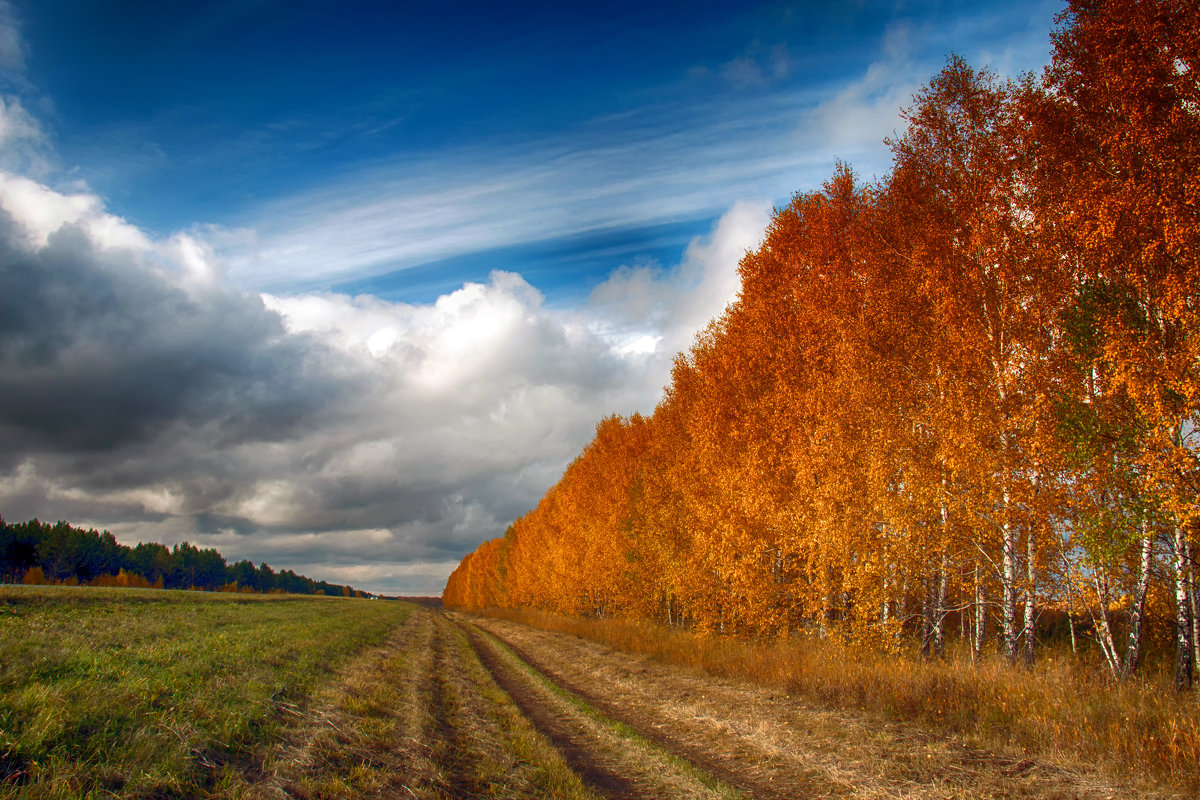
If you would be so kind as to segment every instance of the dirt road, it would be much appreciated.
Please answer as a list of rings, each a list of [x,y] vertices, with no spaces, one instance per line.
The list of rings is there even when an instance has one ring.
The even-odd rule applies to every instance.
[[[305,703],[278,709],[287,722],[282,740],[262,754],[262,769],[243,775],[212,795],[246,800],[272,798],[414,798],[424,800],[471,798],[553,798],[560,800],[696,798],[700,800],[842,798],[1027,798],[1031,800],[1095,800],[1136,796],[1129,789],[1110,785],[1087,772],[969,746],[965,742],[853,713],[814,708],[781,692],[668,666],[587,640],[504,621],[417,608],[383,645],[346,665],[338,680]]]
[[[566,800],[593,800],[597,797],[567,765],[557,750],[526,719],[479,661],[462,627],[438,612],[416,607],[403,625],[397,628],[383,645],[346,665],[338,679],[303,705],[279,707],[285,722],[283,741],[263,749],[260,769],[240,777],[211,795],[242,800],[401,798],[424,800],[457,800],[461,798],[562,798]]]
[[[1132,796],[1129,789],[1108,784],[1094,775],[1010,754],[984,751],[951,738],[934,736],[910,726],[867,719],[863,715],[813,708],[780,692],[660,664],[572,636],[539,630],[503,620],[455,616],[456,623],[471,632],[470,639],[485,663],[527,716],[566,754],[569,764],[590,763],[628,779],[635,774],[616,756],[557,722],[550,708],[563,706],[543,688],[548,681],[609,719],[623,724],[644,739],[695,767],[698,773],[712,776],[729,790],[754,798],[1026,798],[1048,800],[1120,798]],[[542,689],[529,689],[535,679],[514,680],[514,666],[496,657],[497,641],[544,678]],[[613,797],[670,796],[665,793],[642,793],[632,787],[593,778],[581,771],[599,792]]]

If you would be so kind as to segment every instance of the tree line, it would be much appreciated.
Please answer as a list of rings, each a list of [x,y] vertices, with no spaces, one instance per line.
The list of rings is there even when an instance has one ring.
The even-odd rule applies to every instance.
[[[170,548],[158,543],[140,543],[133,547],[120,544],[110,532],[74,527],[62,521],[52,524],[35,519],[22,523],[8,524],[0,517],[0,583],[20,583],[150,587],[171,589],[214,590],[267,593],[318,594],[341,596],[364,596],[351,587],[308,578],[286,569],[277,572],[265,563],[257,565],[247,559],[230,564],[215,548],[199,548],[185,541]]]
[[[1041,620],[1050,609],[1065,617],[1071,638],[1088,636],[1118,679],[1135,673],[1150,645],[1173,653],[1177,687],[1189,687],[1200,655],[1200,432],[1200,6],[1184,0],[1071,0],[1053,34],[1053,61],[1043,74],[1006,82],[955,57],[913,100],[888,176],[866,184],[841,165],[827,184],[776,210],[761,246],[740,261],[740,296],[677,359],[664,397],[652,416],[610,417],[537,507],[463,560],[446,583],[445,603],[461,607],[536,607],[569,614],[639,617],[711,631],[759,635],[809,633],[940,654],[949,635],[960,637],[976,657],[993,648],[1012,662],[1035,660]]]

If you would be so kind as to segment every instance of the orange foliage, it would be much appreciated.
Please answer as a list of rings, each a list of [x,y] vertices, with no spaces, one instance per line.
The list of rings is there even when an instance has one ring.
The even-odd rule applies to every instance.
[[[1200,603],[1192,570],[1200,512],[1200,218],[1200,67],[1198,7],[1169,0],[1076,2],[1064,14],[1053,63],[1041,83],[1004,84],[954,58],[915,100],[889,176],[865,186],[843,165],[821,190],[800,194],[775,214],[761,246],[740,261],[740,297],[677,358],[665,396],[652,417],[609,418],[538,506],[461,561],[444,590],[448,606],[527,608],[574,615],[652,619],[693,629],[759,635],[809,633],[893,647],[910,637],[926,652],[940,652],[949,623],[970,634],[977,653],[996,622],[1003,653],[1032,657],[1038,609],[1055,602],[1078,616],[1130,600],[1141,579],[1173,564],[1172,584],[1137,595],[1200,633]],[[1099,596],[1084,585],[1101,577],[1107,583]]]
[[[45,585],[54,584],[53,580],[47,578],[40,566],[34,566],[27,569],[22,579],[22,583],[26,585]]]

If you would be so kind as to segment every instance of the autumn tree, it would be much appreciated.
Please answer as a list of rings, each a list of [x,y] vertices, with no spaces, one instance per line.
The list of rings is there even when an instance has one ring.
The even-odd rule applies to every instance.
[[[973,543],[978,555],[994,566],[1001,588],[1000,610],[1003,653],[1015,662],[1022,634],[1032,655],[1038,527],[1029,514],[1046,476],[1035,446],[1037,428],[1049,426],[1046,377],[1038,367],[1049,358],[1054,342],[1043,311],[1061,302],[1062,282],[1053,256],[1037,246],[1035,220],[1029,211],[1028,191],[1017,152],[1012,91],[985,72],[978,72],[956,57],[918,98],[906,134],[895,143],[896,165],[889,188],[899,214],[909,217],[913,237],[905,245],[924,276],[920,291],[932,304],[938,336],[928,356],[937,366],[932,376],[937,405],[928,420],[936,430],[945,501],[960,503],[972,529]],[[1023,590],[1027,599],[1024,627],[1018,627],[1018,599]]]
[[[1139,489],[1169,520],[1175,604],[1177,687],[1190,686],[1198,639],[1192,548],[1186,524],[1200,513],[1200,468],[1196,424],[1200,406],[1200,333],[1197,328],[1200,240],[1200,73],[1200,7],[1183,0],[1076,0],[1068,5],[1054,38],[1054,59],[1046,74],[1044,90],[1030,103],[1044,153],[1038,180],[1045,215],[1054,214],[1053,229],[1083,291],[1098,290],[1122,300],[1100,308],[1094,324],[1104,333],[1096,359],[1112,390],[1132,403],[1138,427],[1125,432],[1134,438]]]

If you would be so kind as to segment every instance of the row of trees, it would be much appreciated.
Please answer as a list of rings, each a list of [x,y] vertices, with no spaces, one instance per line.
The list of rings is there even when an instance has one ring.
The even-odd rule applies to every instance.
[[[538,607],[571,614],[628,615],[710,630],[766,634],[803,630],[896,645],[910,638],[927,654],[944,649],[949,619],[977,655],[993,640],[1010,660],[1034,660],[1039,614],[1056,605],[1093,635],[1114,675],[1135,671],[1152,636],[1174,649],[1177,686],[1188,686],[1200,654],[1200,596],[1196,586],[1200,520],[1200,6],[1184,0],[1072,0],[1054,36],[1054,60],[1043,76],[1005,84],[953,57],[910,108],[890,176],[863,186],[845,166],[822,188],[777,211],[760,248],[742,259],[740,296],[675,363],[671,384],[653,417],[611,418],[535,509],[463,560],[445,586],[447,605]]]
[[[275,571],[265,563],[256,566],[247,559],[229,565],[217,549],[199,548],[184,541],[170,549],[160,543],[140,543],[133,548],[119,544],[110,532],[78,528],[61,521],[53,524],[33,520],[9,525],[0,517],[0,583],[56,583],[147,586],[172,589],[225,590],[349,596],[362,595],[350,587],[309,579],[290,570]]]

